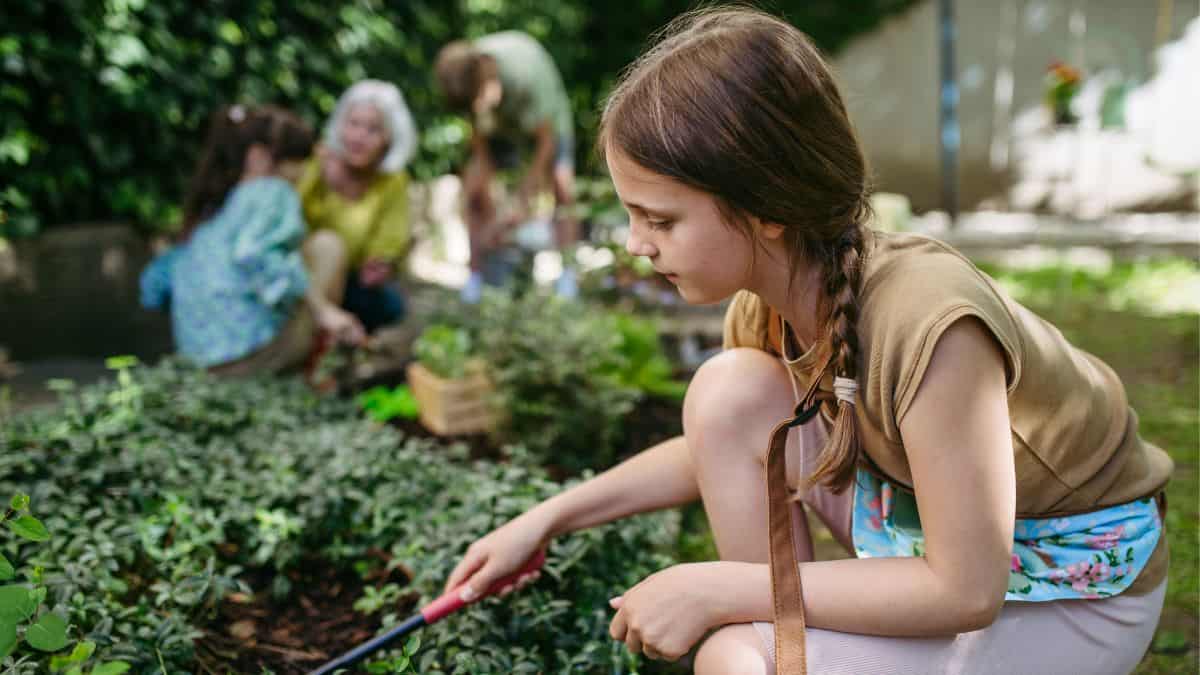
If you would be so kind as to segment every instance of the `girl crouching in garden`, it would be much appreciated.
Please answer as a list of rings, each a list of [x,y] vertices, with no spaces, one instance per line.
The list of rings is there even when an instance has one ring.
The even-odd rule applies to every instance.
[[[337,235],[320,231],[305,239],[305,226],[299,199],[291,184],[314,143],[311,129],[296,116],[278,107],[234,105],[220,109],[211,120],[205,145],[184,204],[185,240],[155,259],[141,275],[142,304],[148,308],[169,308],[177,351],[193,363],[223,374],[279,372],[302,366],[314,351],[319,330],[345,342],[359,342],[365,337],[360,322],[338,306],[346,271],[346,251]]]
[[[1012,300],[959,253],[931,238],[871,231],[865,162],[830,70],[807,38],[784,21],[738,8],[686,15],[624,76],[605,107],[599,141],[619,195],[631,217],[628,250],[651,261],[691,304],[733,299],[725,321],[725,351],[702,366],[691,382],[683,410],[684,436],[664,442],[528,511],[474,543],[449,579],[448,588],[466,581],[468,597],[513,571],[554,536],[638,513],[703,499],[721,560],[666,568],[613,599],[612,637],[652,658],[677,659],[693,651],[696,673],[1128,673],[1145,653],[1162,607],[1168,559],[1158,498],[1173,468],[1165,452],[1141,440],[1121,382],[1107,365],[1068,344],[1056,329]],[[814,562],[804,510],[813,508],[855,558]]]

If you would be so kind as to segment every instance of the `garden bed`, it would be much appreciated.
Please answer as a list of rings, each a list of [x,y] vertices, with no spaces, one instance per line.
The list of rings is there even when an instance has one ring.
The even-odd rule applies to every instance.
[[[118,361],[118,378],[65,394],[60,406],[8,421],[0,427],[0,493],[29,493],[33,510],[51,533],[48,542],[23,542],[0,535],[0,551],[16,567],[17,586],[45,594],[36,615],[56,614],[69,624],[70,645],[93,643],[91,665],[125,663],[135,672],[300,672],[404,618],[417,604],[434,598],[468,543],[564,487],[539,469],[516,462],[471,461],[469,447],[402,433],[363,419],[348,401],[315,396],[298,382],[273,380],[225,381],[169,363],[147,370]],[[608,598],[674,560],[679,516],[666,513],[629,520],[558,540],[551,546],[542,581],[515,597],[476,604],[424,632],[414,667],[420,672],[627,672],[638,663],[607,638]],[[50,656],[20,643],[4,665],[14,675],[46,672]]]

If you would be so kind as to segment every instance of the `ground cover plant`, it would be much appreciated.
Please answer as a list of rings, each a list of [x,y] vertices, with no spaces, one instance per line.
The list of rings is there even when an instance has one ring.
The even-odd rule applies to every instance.
[[[65,391],[60,407],[8,420],[0,431],[0,492],[28,494],[52,538],[43,542],[4,541],[0,549],[19,575],[40,571],[46,610],[64,618],[71,644],[94,643],[94,662],[123,661],[136,673],[304,671],[401,618],[434,595],[469,542],[562,487],[534,467],[463,461],[466,450],[412,437],[361,418],[351,401],[316,396],[298,382],[274,380],[222,381],[170,362],[148,369],[117,361],[118,378],[76,391]],[[607,638],[607,598],[673,560],[667,555],[677,536],[677,516],[663,513],[561,539],[551,547],[543,581],[507,602],[487,601],[426,630],[415,654],[380,654],[395,665],[406,658],[419,672],[630,672],[637,664]],[[339,590],[339,602],[316,609],[337,614],[283,621],[280,607],[321,587]],[[52,658],[70,656],[63,652],[27,654],[0,662],[0,671],[24,675],[48,670]],[[339,639],[323,641],[316,628],[323,625]],[[301,633],[277,635],[279,627]]]

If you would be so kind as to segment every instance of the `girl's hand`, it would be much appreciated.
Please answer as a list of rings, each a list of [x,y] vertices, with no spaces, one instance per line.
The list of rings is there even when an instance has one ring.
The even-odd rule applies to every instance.
[[[359,281],[365,287],[374,287],[386,283],[392,276],[393,271],[391,264],[383,260],[375,259],[370,259],[365,262],[359,272]]]
[[[361,322],[352,314],[332,304],[326,303],[314,312],[315,321],[322,330],[331,335],[337,340],[345,344],[360,345],[364,343],[366,338],[366,332]]]
[[[675,565],[651,575],[622,595],[610,600],[610,604],[617,612],[610,625],[610,636],[625,643],[630,652],[643,653],[650,658],[674,661],[685,655],[708,630],[721,622],[720,608],[727,604],[720,596],[726,586],[728,572],[722,570],[720,562]]]
[[[550,526],[531,510],[488,534],[471,545],[446,582],[445,590],[449,591],[462,585],[462,597],[464,601],[471,602],[478,598],[490,588],[495,581],[518,570],[545,545]],[[540,572],[535,571],[519,578],[516,584],[500,590],[501,596],[522,588],[540,577]]]

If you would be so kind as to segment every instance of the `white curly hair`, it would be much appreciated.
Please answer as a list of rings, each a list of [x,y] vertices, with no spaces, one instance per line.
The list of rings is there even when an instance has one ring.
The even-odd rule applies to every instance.
[[[402,94],[395,85],[380,80],[368,79],[357,82],[344,92],[339,99],[332,116],[324,129],[324,142],[327,148],[340,155],[344,150],[338,131],[348,113],[354,106],[364,103],[372,104],[380,114],[390,133],[390,144],[379,165],[379,170],[386,173],[394,173],[403,170],[415,153],[418,141],[416,126]]]

